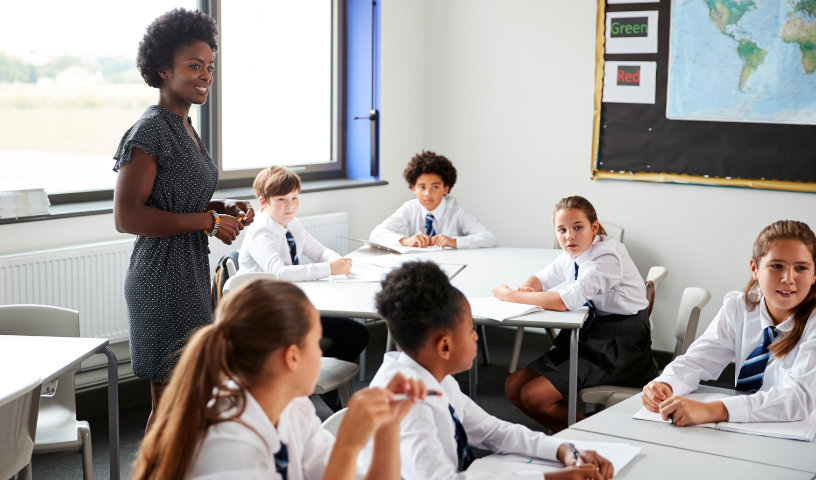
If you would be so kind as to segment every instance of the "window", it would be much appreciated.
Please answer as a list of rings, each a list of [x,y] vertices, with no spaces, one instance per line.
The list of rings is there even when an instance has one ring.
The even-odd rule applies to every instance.
[[[73,192],[108,190],[108,199],[116,181],[112,158],[123,134],[158,97],[158,90],[145,85],[135,65],[137,48],[147,26],[159,15],[176,7],[198,8],[198,0],[143,0],[139,2],[112,2],[108,0],[84,0],[77,2],[44,0],[35,2],[10,2],[4,5],[4,23],[0,33],[0,180],[0,190],[44,187],[49,195]],[[199,106],[190,110],[194,126],[198,129]]]

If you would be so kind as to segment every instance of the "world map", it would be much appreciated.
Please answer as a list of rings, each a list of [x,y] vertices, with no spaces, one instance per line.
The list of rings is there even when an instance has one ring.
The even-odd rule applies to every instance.
[[[816,13],[816,0],[672,0],[667,118],[681,120],[809,124],[816,124]]]

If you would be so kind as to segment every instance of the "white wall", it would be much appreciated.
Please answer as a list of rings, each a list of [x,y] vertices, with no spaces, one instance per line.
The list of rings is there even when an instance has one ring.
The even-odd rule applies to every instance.
[[[307,194],[302,197],[301,215],[343,211],[350,212],[350,236],[366,236],[372,227],[411,195],[400,176],[406,161],[421,148],[434,149],[454,160],[461,178],[452,193],[463,200],[498,237],[503,246],[544,247],[552,246],[551,207],[562,197],[579,193],[593,201],[601,218],[626,228],[625,243],[644,277],[651,265],[666,265],[670,273],[658,291],[655,313],[655,346],[661,350],[673,350],[672,328],[683,287],[699,285],[710,290],[715,298],[703,311],[700,331],[710,322],[726,292],[743,287],[748,278],[748,261],[752,243],[762,227],[780,218],[798,219],[815,225],[816,196],[783,192],[612,181],[589,181],[594,81],[595,2],[587,0],[388,0],[382,4],[382,121],[381,132],[382,178],[391,182],[388,186]],[[115,230],[111,214],[78,218],[0,226],[0,255],[11,253],[122,238]]]

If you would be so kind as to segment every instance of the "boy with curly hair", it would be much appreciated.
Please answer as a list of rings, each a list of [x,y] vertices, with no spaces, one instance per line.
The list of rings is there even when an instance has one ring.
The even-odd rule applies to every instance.
[[[433,262],[410,261],[390,273],[382,283],[382,289],[376,296],[376,306],[397,344],[404,351],[386,353],[381,367],[371,382],[370,387],[383,387],[398,373],[409,379],[422,379],[428,390],[440,393],[416,404],[400,424],[401,475],[404,480],[533,479],[584,479],[607,480],[612,477],[614,469],[610,462],[593,451],[579,451],[580,461],[572,454],[568,444],[520,425],[504,421],[490,415],[461,391],[458,383],[451,375],[470,369],[477,352],[477,336],[469,303],[463,293],[451,285],[445,273]],[[511,453],[563,462],[568,468],[543,475],[539,472],[509,470],[499,474],[467,469],[474,458],[473,447],[505,454]],[[374,446],[371,441],[361,454],[363,462],[371,462]]]
[[[403,175],[416,199],[405,202],[398,210],[373,230],[370,235],[370,241],[385,244],[400,244],[413,247],[426,247],[431,245],[461,249],[470,248],[498,247],[498,239],[482,225],[466,206],[449,194],[457,179],[456,169],[447,158],[430,151],[423,151],[413,157],[404,171]]]

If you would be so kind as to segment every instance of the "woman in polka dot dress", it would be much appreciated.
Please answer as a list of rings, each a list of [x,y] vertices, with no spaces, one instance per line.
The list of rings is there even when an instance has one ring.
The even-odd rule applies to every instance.
[[[243,228],[252,222],[254,214],[248,202],[211,199],[218,181],[218,169],[192,126],[188,115],[191,104],[205,104],[213,79],[212,73],[217,45],[217,25],[211,17],[199,11],[176,9],[159,17],[149,26],[139,48],[136,64],[147,84],[159,90],[159,104],[150,106],[140,119],[124,134],[116,153],[114,170],[119,172],[115,193],[114,214],[117,231],[138,235],[125,280],[125,294],[129,317],[131,358],[134,374],[151,382],[153,410],[146,426],[149,430],[162,392],[171,375],[182,348],[197,329],[212,322],[212,311],[209,291],[208,236],[212,234],[226,244],[231,244]]]

